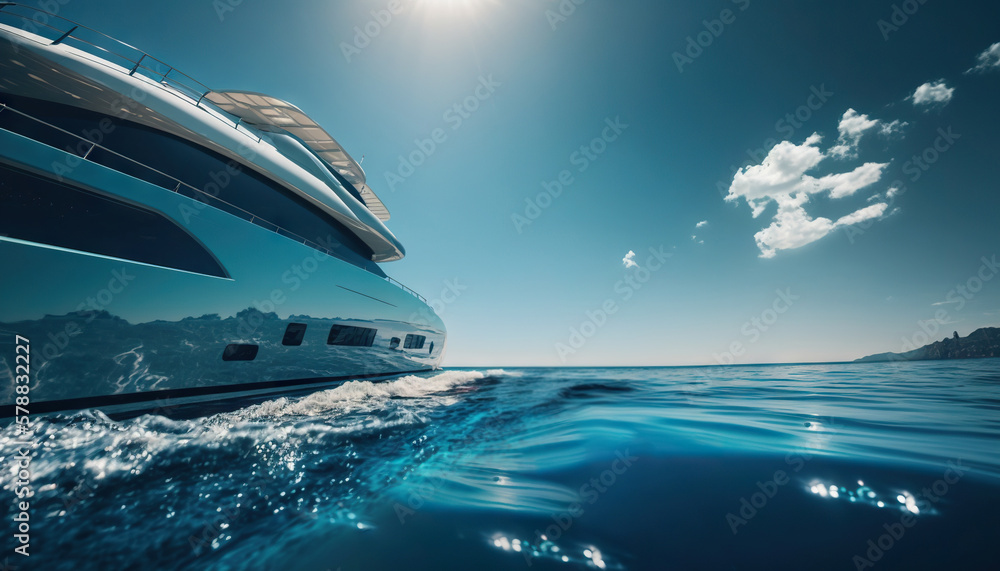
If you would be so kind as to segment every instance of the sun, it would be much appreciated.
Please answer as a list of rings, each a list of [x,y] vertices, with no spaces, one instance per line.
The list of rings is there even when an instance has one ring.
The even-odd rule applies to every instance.
[[[493,12],[492,8],[501,7],[499,0],[415,0],[413,5],[417,13],[421,13],[429,26],[431,22],[458,21],[469,23],[490,19]]]
[[[442,10],[446,9],[453,10],[463,10],[467,12],[471,12],[475,10],[478,5],[484,4],[487,0],[416,0],[416,6],[434,10]]]

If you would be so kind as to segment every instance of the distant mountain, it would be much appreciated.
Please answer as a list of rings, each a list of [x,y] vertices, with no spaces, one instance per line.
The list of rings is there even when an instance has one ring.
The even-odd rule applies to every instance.
[[[960,359],[1000,357],[1000,328],[991,327],[978,329],[964,338],[956,336],[935,342],[915,350],[904,353],[884,353],[868,356],[854,362],[873,362]]]

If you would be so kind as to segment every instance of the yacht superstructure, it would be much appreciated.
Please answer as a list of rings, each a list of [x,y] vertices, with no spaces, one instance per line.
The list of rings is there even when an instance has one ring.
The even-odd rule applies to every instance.
[[[16,396],[30,394],[31,414],[96,407],[115,413],[132,413],[197,402],[323,386],[349,379],[383,377],[428,370],[439,365],[445,345],[445,326],[421,296],[388,277],[377,264],[403,258],[405,249],[385,225],[390,213],[368,185],[363,168],[320,126],[293,104],[257,92],[212,90],[156,58],[108,36],[40,10],[15,3],[0,3],[0,308],[0,417],[16,416]],[[16,355],[30,352],[30,365]]]

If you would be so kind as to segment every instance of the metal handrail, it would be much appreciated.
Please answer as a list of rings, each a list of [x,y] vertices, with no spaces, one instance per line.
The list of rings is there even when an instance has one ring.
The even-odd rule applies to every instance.
[[[103,55],[108,54],[134,65],[122,67],[118,65],[122,73],[134,77],[139,70],[147,70],[160,78],[156,84],[162,89],[166,86],[173,86],[176,90],[163,90],[201,109],[217,120],[224,122],[249,138],[262,142],[262,138],[240,122],[238,117],[205,100],[205,96],[212,91],[211,88],[163,61],[133,46],[97,30],[41,9],[14,2],[0,2],[0,16],[7,15],[21,19],[35,29],[48,28],[59,34],[58,38],[50,41],[49,45],[64,43],[70,38],[105,54],[98,53],[84,48],[83,52],[100,59],[102,64],[106,65],[112,62]],[[77,29],[85,30],[105,39],[117,48],[105,47],[74,34]],[[30,11],[34,14],[45,14],[45,21],[6,9],[10,7]],[[166,72],[142,64],[147,58],[167,68]],[[53,18],[67,23],[66,29],[54,26],[48,22]],[[119,52],[123,46],[132,52],[132,57]],[[139,73],[141,77],[155,81],[155,78]],[[39,35],[33,32],[22,26],[23,31]],[[184,80],[176,79],[177,75],[183,76]],[[209,105],[217,114],[209,112]],[[196,98],[184,92],[197,95]],[[227,121],[223,117],[234,118]]]
[[[208,199],[201,201],[208,206],[213,206],[208,200],[215,201],[225,205],[229,208],[245,215],[240,217],[253,224],[295,241],[332,257],[337,257],[332,250],[324,247],[313,241],[303,237],[264,218],[184,182],[175,177],[83,137],[16,109],[0,101],[0,112],[9,111],[25,118],[91,145],[80,158],[96,164],[101,164],[89,158],[93,150],[97,148],[176,183],[172,188],[156,185],[165,190],[179,194],[182,186]],[[426,303],[426,299],[420,294],[391,277],[385,276],[385,280]],[[44,144],[48,144],[35,137],[30,138]],[[0,4],[1,10],[4,4]]]
[[[118,66],[124,74],[134,77],[140,70],[146,70],[160,77],[157,87],[197,107],[215,119],[228,124],[241,133],[259,143],[266,141],[243,124],[241,118],[222,109],[204,98],[212,91],[208,86],[161,60],[133,46],[97,30],[39,8],[13,2],[0,2],[0,16],[7,15],[19,18],[36,29],[40,27],[48,28],[59,34],[58,38],[51,40],[49,45],[64,44],[68,38],[133,64],[130,70]],[[331,256],[331,251],[292,232],[220,199],[207,195],[233,209],[250,214],[252,224],[259,220],[271,225],[277,233],[284,232],[287,236]],[[173,192],[178,192],[182,185],[202,194],[206,193],[156,169],[94,143],[90,150],[97,147],[138,165],[176,182]],[[109,41],[114,45],[126,48],[135,54],[131,57],[73,34],[78,29],[83,29]],[[79,139],[90,141],[0,103],[0,111],[7,109]],[[387,276],[387,280],[426,303],[426,299],[410,288]],[[26,10],[36,14],[44,14],[45,18],[40,19],[4,9],[12,7]],[[147,58],[169,69],[164,72],[142,64]],[[85,53],[100,59],[104,66],[111,63],[103,54],[84,49]],[[52,17],[68,24],[68,29],[54,26],[49,23]],[[177,79],[178,74],[195,86]],[[151,80],[156,79],[140,73],[141,77]],[[198,95],[196,99],[187,93]],[[232,117],[227,122],[224,117]],[[21,28],[30,33],[27,28]]]

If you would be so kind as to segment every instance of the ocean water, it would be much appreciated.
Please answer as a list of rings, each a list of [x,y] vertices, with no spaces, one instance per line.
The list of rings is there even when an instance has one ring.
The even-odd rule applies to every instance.
[[[97,412],[37,418],[31,456],[30,558],[13,554],[12,531],[5,533],[8,565],[20,569],[297,569],[311,570],[450,569],[996,569],[1000,556],[1000,359],[917,363],[665,368],[445,370],[381,383],[353,382],[306,396],[280,398],[201,418],[173,419],[152,415],[116,422]],[[4,522],[15,516],[17,433],[11,426],[0,432]]]

